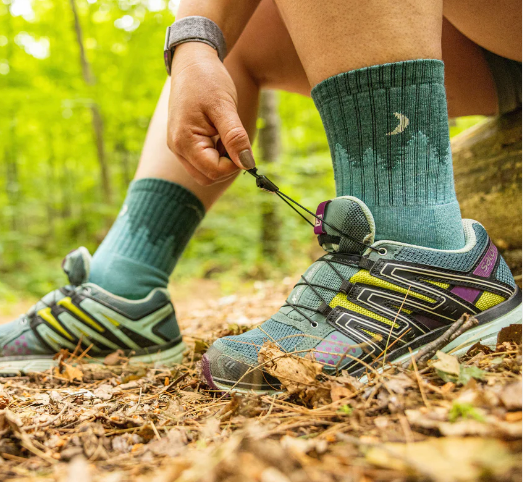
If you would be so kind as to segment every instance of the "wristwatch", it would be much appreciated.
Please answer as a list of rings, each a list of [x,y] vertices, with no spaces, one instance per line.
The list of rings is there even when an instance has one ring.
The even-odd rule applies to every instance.
[[[171,75],[171,67],[174,51],[177,46],[183,43],[190,42],[202,42],[214,48],[217,52],[219,59],[223,62],[227,52],[226,42],[222,32],[218,26],[208,18],[199,16],[190,16],[174,22],[171,26],[167,28],[164,52],[164,60],[168,75]]]

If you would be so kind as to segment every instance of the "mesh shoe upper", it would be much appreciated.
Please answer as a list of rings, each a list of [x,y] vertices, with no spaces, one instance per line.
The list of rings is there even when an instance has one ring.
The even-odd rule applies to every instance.
[[[374,222],[368,208],[356,198],[342,197],[321,205],[318,212],[325,222],[318,222],[315,228],[320,244],[329,252],[310,266],[290,294],[284,306],[270,319],[257,328],[239,336],[226,337],[216,341],[204,358],[204,366],[210,375],[209,383],[236,384],[241,373],[240,387],[265,390],[270,389],[277,381],[266,382],[267,375],[260,374],[256,368],[258,352],[265,341],[277,342],[282,350],[303,356],[310,351],[327,372],[337,367],[352,370],[361,366],[360,360],[369,361],[379,357],[389,343],[397,342],[397,348],[451,323],[464,313],[477,315],[505,301],[515,293],[515,284],[509,269],[481,225],[475,221],[463,220],[466,247],[453,251],[444,251],[387,241],[374,242]]]
[[[85,248],[80,248],[66,255],[62,267],[68,276],[70,284],[46,295],[25,314],[8,324],[0,326],[0,357],[20,357],[35,355],[53,355],[62,348],[74,351],[79,344],[83,350],[88,348],[91,356],[101,356],[119,349],[139,354],[179,342],[181,338],[174,311],[168,292],[163,289],[155,289],[143,300],[132,301],[113,295],[94,284],[87,282],[91,257]]]

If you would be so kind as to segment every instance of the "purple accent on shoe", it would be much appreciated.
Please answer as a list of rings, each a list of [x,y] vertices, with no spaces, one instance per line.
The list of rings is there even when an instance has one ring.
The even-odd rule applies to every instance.
[[[473,273],[478,276],[484,277],[486,278],[490,276],[493,270],[497,260],[498,251],[495,245],[490,241],[489,247],[486,252],[483,258]]]
[[[420,314],[415,314],[414,317],[415,319],[426,327],[432,330],[435,329],[440,328],[440,327],[445,325],[445,323],[439,321],[425,316]]]
[[[215,390],[219,390],[219,388],[214,382],[212,376],[210,367],[210,363],[206,355],[204,354],[201,361],[202,363],[202,373],[204,377],[206,382],[209,386],[210,387]]]
[[[469,302],[472,303],[476,300],[477,297],[480,292],[480,290],[472,288],[461,286],[455,286],[451,291],[452,293]]]
[[[322,221],[324,218],[326,206],[332,201],[329,201],[331,200],[320,203],[317,209],[316,214],[317,218],[318,217],[322,219],[315,219],[314,234],[317,235],[326,234],[326,232],[323,228],[323,223]]]

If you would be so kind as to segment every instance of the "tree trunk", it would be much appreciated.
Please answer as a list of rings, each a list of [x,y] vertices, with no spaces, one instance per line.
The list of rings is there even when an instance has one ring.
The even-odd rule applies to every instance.
[[[90,106],[93,130],[100,170],[103,196],[105,202],[110,205],[112,196],[109,171],[105,153],[103,129],[103,123],[100,109],[98,104],[92,97]],[[71,9],[73,13],[75,33],[79,49],[81,67],[84,81],[88,87],[92,88],[95,84],[95,80],[89,63],[86,54],[83,42],[83,38],[81,26],[75,0],[70,0]]]
[[[452,149],[454,161],[456,190],[463,217],[475,219],[483,224],[491,237],[503,253],[511,269],[516,276],[521,274],[522,202],[521,174],[522,162],[522,124],[521,109],[502,116],[488,119],[460,134],[452,140]]]
[[[272,173],[271,165],[277,161],[280,154],[280,121],[277,107],[278,103],[276,91],[262,91],[260,100],[259,115],[262,125],[259,130],[259,134],[258,142],[260,150],[260,156],[261,164],[265,173],[270,174]],[[281,222],[278,213],[277,197],[262,193],[261,204],[262,215],[261,222],[261,243],[262,253],[265,259],[278,262],[280,256],[279,249],[280,234]],[[270,175],[271,179],[275,176]]]

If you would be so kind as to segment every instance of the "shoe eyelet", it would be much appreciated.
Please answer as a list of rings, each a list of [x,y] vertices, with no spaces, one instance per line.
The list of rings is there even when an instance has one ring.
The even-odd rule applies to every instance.
[[[378,249],[378,253],[382,256],[385,256],[388,252],[389,251],[385,248],[383,247]]]
[[[318,327],[318,323],[316,322],[311,322],[311,326],[314,328],[317,328]]]

